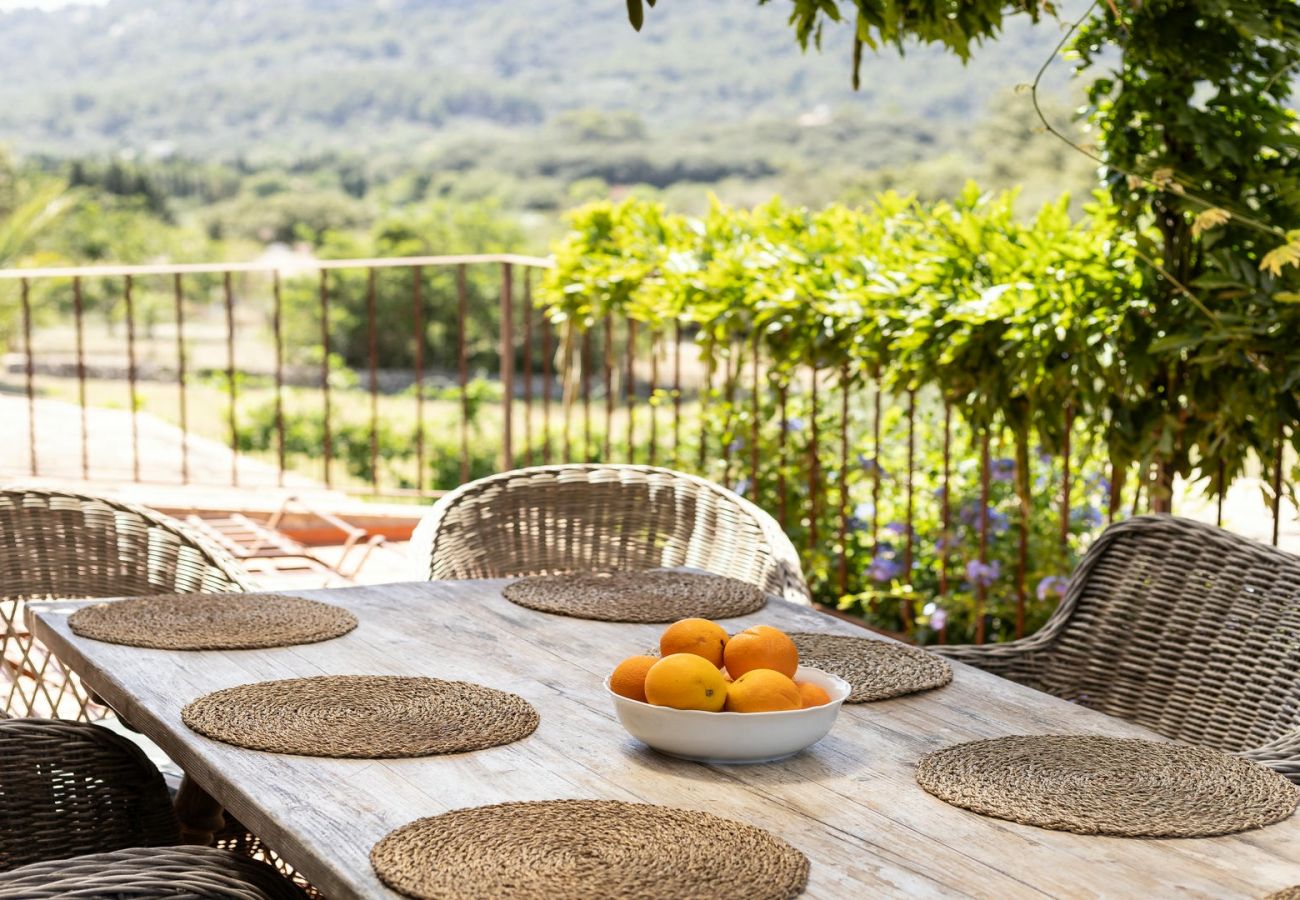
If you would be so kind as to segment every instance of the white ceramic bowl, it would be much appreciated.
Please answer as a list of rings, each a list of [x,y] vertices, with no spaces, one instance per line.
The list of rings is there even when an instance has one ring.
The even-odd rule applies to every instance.
[[[807,709],[757,713],[712,712],[655,706],[615,694],[606,678],[605,687],[611,696],[619,720],[631,735],[658,751],[678,758],[707,763],[760,763],[786,758],[814,744],[829,732],[844,701],[852,691],[850,685],[839,677],[811,667],[799,666],[795,678],[821,686],[831,698],[829,703]]]

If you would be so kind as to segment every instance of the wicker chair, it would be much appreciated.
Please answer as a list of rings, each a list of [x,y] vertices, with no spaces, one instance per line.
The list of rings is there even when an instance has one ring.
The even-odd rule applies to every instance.
[[[253,588],[250,578],[223,550],[180,523],[143,507],[65,491],[17,487],[0,489],[0,658],[13,675],[0,717],[74,713],[80,720],[107,713],[96,710],[77,678],[21,627],[24,600],[124,596],[165,593],[241,592]],[[228,815],[225,828],[216,836],[217,846],[250,856],[275,858],[259,839]],[[34,686],[26,693],[21,689],[25,680]]]
[[[163,846],[178,843],[181,837],[163,776],[137,745],[103,727],[88,723],[41,719],[8,719],[0,721],[0,871],[36,862],[139,846]]]
[[[190,846],[162,848],[138,848],[31,864],[0,874],[0,900],[67,900],[74,897],[101,900],[265,900],[303,900],[303,893],[266,863],[213,848]]]
[[[1300,558],[1208,525],[1169,516],[1140,516],[1109,527],[1091,547],[1073,575],[1066,597],[1044,627],[1031,637],[1003,644],[936,647],[938,653],[1095,709],[1145,725],[1170,738],[1232,752],[1268,765],[1300,784]]]
[[[79,686],[21,627],[24,600],[249,590],[251,583],[235,561],[214,545],[177,522],[142,507],[64,491],[16,487],[0,489],[0,657],[15,676],[23,676],[36,685],[25,696],[20,687],[24,679],[14,676],[4,706],[10,715],[60,715],[59,705],[70,697],[78,703],[77,717],[88,718],[86,699]]]
[[[422,579],[490,578],[586,571],[641,570],[662,567],[693,567],[745,581],[796,602],[808,604],[809,594],[794,547],[769,515],[736,494],[700,478],[664,468],[633,465],[572,464],[528,468],[495,475],[463,485],[439,499],[415,531],[412,550]]]

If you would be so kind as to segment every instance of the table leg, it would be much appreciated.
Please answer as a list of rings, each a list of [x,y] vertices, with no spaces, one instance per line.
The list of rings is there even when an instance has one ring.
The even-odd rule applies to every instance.
[[[175,801],[175,810],[180,825],[182,842],[188,844],[211,845],[215,835],[225,824],[222,806],[190,778],[187,774],[182,780]]]

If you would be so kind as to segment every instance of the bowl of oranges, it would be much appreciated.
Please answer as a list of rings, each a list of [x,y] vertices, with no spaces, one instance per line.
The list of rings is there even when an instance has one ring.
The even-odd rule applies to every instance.
[[[761,624],[730,635],[716,622],[695,618],[675,622],[660,636],[660,656],[638,655],[623,660],[605,681],[620,722],[631,735],[656,750],[675,757],[706,763],[760,763],[786,758],[814,744],[828,733],[851,689],[849,684],[835,675],[799,664],[797,648],[784,631]]]

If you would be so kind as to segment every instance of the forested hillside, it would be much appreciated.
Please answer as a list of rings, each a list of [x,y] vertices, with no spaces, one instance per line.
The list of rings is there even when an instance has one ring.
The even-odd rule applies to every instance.
[[[612,0],[401,0],[365,4],[338,0],[285,0],[273,3],[220,0],[114,0],[104,5],[0,13],[0,139],[19,149],[68,156],[130,148],[223,158],[297,158],[330,150],[453,151],[473,137],[489,145],[509,134],[530,133],[574,109],[631,112],[637,118],[594,127],[606,141],[626,137],[629,128],[725,141],[736,124],[764,119],[813,126],[847,108],[885,134],[859,150],[869,157],[886,155],[895,144],[946,144],[954,128],[981,114],[989,100],[1030,78],[1058,36],[1056,28],[1018,22],[1001,40],[982,49],[968,67],[937,49],[917,48],[901,60],[891,50],[867,60],[860,92],[850,91],[847,48],[837,34],[821,54],[801,54],[790,39],[782,2],[756,8],[752,0],[665,3],[639,36],[627,26],[623,4]]]

